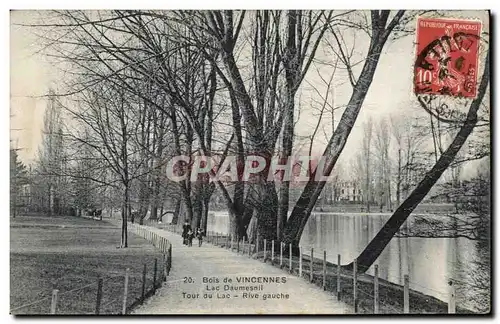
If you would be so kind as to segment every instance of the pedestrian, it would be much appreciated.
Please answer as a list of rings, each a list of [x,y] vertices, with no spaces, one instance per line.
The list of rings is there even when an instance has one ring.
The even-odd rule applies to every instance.
[[[194,237],[194,233],[190,227],[187,234],[188,246],[191,247],[192,247],[192,242]]]
[[[191,226],[188,219],[187,219],[183,225],[183,233],[182,231],[183,244],[186,245],[188,244],[188,236],[187,236],[189,231],[191,231]]]
[[[201,247],[203,238],[203,233],[204,235],[203,229],[199,228],[197,230],[196,236],[198,240],[199,244],[199,247]]]

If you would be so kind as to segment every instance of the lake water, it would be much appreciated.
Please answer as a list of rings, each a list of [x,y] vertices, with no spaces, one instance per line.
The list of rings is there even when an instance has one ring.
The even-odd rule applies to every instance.
[[[447,302],[449,294],[448,280],[452,278],[460,283],[457,289],[457,306],[474,308],[469,299],[471,290],[463,284],[471,281],[470,275],[475,271],[473,261],[477,258],[478,254],[476,243],[465,238],[393,238],[375,263],[379,265],[379,277],[394,283],[403,285],[404,275],[408,273],[410,280],[410,288],[435,297]],[[350,263],[362,251],[381,228],[390,216],[389,214],[353,214],[313,213],[308,221],[301,239],[300,244],[306,254],[310,254],[310,249],[314,248],[316,255],[322,255],[323,251],[327,250],[327,260],[333,263],[337,263],[337,255],[341,254],[342,264]],[[228,215],[224,212],[210,212],[208,219],[208,230],[227,234],[228,224]],[[413,216],[407,220],[408,226],[412,226]],[[373,266],[368,270],[368,274],[373,274]]]

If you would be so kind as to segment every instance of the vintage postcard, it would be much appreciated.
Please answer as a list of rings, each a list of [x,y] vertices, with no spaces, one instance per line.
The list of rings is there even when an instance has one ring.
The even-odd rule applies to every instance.
[[[491,313],[490,84],[490,12],[477,10],[110,10],[14,10],[10,11],[10,314],[19,315],[303,314],[356,315],[363,314],[465,314],[486,315]]]

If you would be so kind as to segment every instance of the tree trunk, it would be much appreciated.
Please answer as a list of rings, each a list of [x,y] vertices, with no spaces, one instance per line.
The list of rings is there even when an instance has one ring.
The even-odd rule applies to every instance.
[[[181,208],[181,203],[182,203],[181,199],[177,199],[175,204],[174,213],[172,219],[171,224],[178,224],[180,208]]]
[[[188,221],[191,225],[191,221],[193,220],[193,210],[192,206],[191,197],[189,196],[184,196],[183,198],[185,210],[183,222]]]
[[[206,236],[208,225],[208,220],[209,204],[209,200],[205,199],[203,201],[203,211],[201,220],[201,224],[200,226]]]
[[[254,212],[255,208],[254,208],[252,200],[254,199],[253,194],[253,188],[249,186],[249,189],[245,198],[244,205],[243,204],[244,207],[242,219],[242,226],[246,228],[248,228],[250,224],[251,220],[254,215]]]
[[[231,209],[229,207],[228,212],[229,220],[228,225],[227,232],[230,237],[234,239],[238,240],[239,233],[237,221],[237,217]]]
[[[326,158],[324,170],[316,170],[311,174],[311,178],[306,185],[293,210],[287,222],[283,238],[285,243],[291,243],[298,246],[302,233],[313,208],[326,182],[315,180],[316,173],[319,171],[321,175],[329,176],[341,153],[347,141],[349,135],[356,120],[373,78],[385,40],[376,39],[374,34],[368,54],[369,59],[365,61],[363,68],[358,81],[353,89],[353,93],[339,123],[337,128],[330,139],[323,155]]]
[[[301,73],[298,61],[296,38],[297,12],[294,10],[288,10],[287,38],[287,43],[283,63],[284,61],[286,85],[286,93],[284,113],[285,114],[282,141],[282,148],[281,157],[284,163],[291,158],[293,144],[294,130],[294,101],[296,85],[296,76]],[[277,220],[277,237],[281,239],[286,223],[289,207],[289,193],[290,183],[289,179],[283,179],[279,192],[280,193]]]
[[[252,101],[248,93],[232,52],[234,44],[227,43],[223,47],[222,56],[223,62],[233,89],[234,96],[243,116],[245,124],[247,137],[249,144],[249,149],[256,155],[260,155],[270,160],[271,155],[267,147],[267,142],[262,130],[262,125],[260,125],[253,106]],[[261,198],[265,200],[272,199],[272,212],[266,211],[259,214],[259,224],[269,226],[269,229],[259,225],[259,232],[261,229],[265,238],[269,240],[276,238],[277,218],[277,195],[273,183],[268,183],[266,177],[262,176],[257,180],[259,188],[259,193],[265,193]],[[236,217],[242,217],[242,211],[237,209],[235,205],[236,213],[230,211],[230,214],[234,213]],[[241,224],[241,219],[237,220],[233,220],[237,223]],[[228,36],[226,37],[232,37],[233,35]],[[244,196],[240,195],[241,199]],[[226,41],[233,41],[227,39]]]
[[[477,112],[480,106],[487,88],[489,79],[489,49],[486,58],[484,73],[481,80],[477,98],[471,103],[467,117],[453,141],[443,154],[439,158],[433,168],[425,174],[424,178],[398,208],[368,245],[361,253],[357,259],[357,268],[359,272],[365,272],[376,260],[396,233],[412,212],[424,198],[433,186],[452,162],[467,139],[473,130],[477,122]],[[346,266],[346,268],[352,268],[352,263]]]
[[[158,218],[158,208],[154,202],[153,205],[151,208],[150,216],[150,220],[157,220]]]
[[[399,146],[398,151],[398,171],[396,189],[396,194],[397,206],[401,205],[400,204],[401,194],[401,182],[402,178],[401,175],[402,171],[401,160],[401,149]]]
[[[192,212],[191,225],[193,229],[193,230],[199,227],[201,223],[202,214],[203,212],[202,199],[202,195],[201,190],[203,189],[201,183],[198,182],[194,184],[194,188],[192,188],[193,195],[191,200],[192,206]]]
[[[139,203],[139,224],[142,225],[148,211],[148,201],[149,195],[148,193],[149,189],[146,183],[144,183],[145,179],[144,180],[140,182]]]
[[[254,244],[256,244],[255,243],[257,239],[258,225],[258,221],[256,213],[257,213],[255,209],[253,210],[253,214],[248,225],[246,233],[247,234],[248,242]]]
[[[259,202],[262,202],[257,206],[258,228],[258,233],[261,238],[269,241],[277,239],[277,222],[278,202],[278,198],[273,182],[265,182],[260,184],[259,185],[259,195],[260,197]]]
[[[370,166],[369,160],[370,161],[369,156],[370,158],[370,152],[368,152],[366,159],[366,195],[367,199],[366,204],[367,212],[369,213],[370,211],[371,194],[370,196],[371,191]]]
[[[130,211],[129,207],[130,203],[129,194],[129,186],[126,182],[125,187],[123,199],[123,203],[124,205],[122,209],[122,224],[121,241],[121,245],[120,243],[121,248],[127,248],[128,246],[128,239],[127,226],[129,211]]]
[[[146,184],[141,181],[140,185],[139,202],[139,224],[142,225],[147,214],[148,210],[148,200],[149,196],[148,191],[149,189]]]

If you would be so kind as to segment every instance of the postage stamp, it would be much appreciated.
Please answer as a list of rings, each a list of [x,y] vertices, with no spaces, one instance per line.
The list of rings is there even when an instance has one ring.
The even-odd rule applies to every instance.
[[[475,98],[476,94],[476,85],[478,61],[478,52],[481,29],[481,22],[473,20],[460,20],[425,18],[418,18],[416,34],[417,42],[417,51],[415,64],[414,87],[416,94],[439,94]]]

